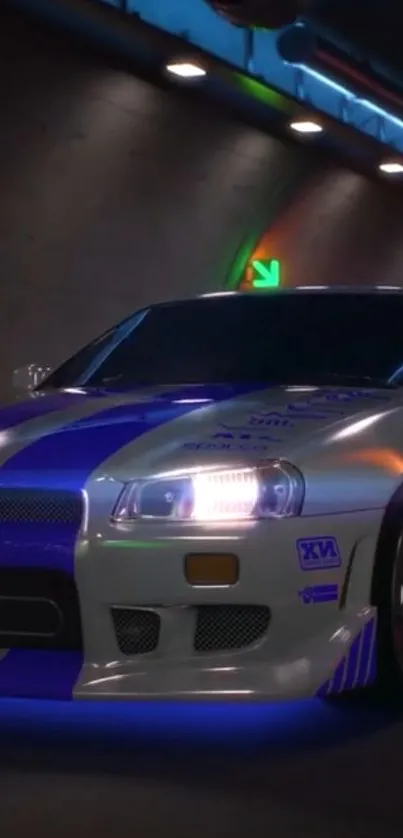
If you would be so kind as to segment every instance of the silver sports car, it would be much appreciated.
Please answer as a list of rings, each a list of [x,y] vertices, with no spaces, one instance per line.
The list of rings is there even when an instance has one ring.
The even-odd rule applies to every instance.
[[[28,391],[0,413],[0,695],[73,699],[266,699],[310,695],[329,696],[378,682],[399,690],[403,668],[403,294],[400,289],[305,289],[267,293],[225,293],[146,307],[95,340],[51,373],[33,365],[16,373],[16,385]]]

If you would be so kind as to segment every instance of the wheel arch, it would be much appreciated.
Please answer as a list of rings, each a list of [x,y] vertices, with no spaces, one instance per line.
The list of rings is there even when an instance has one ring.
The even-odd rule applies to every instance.
[[[376,548],[372,575],[370,599],[372,605],[378,608],[387,602],[390,595],[390,585],[394,561],[403,538],[403,482],[395,491],[388,503],[384,514],[379,533]]]

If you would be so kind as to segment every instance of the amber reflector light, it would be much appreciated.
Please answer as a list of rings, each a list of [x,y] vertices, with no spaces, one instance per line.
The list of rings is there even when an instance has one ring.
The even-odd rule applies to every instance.
[[[188,554],[185,558],[185,575],[188,583],[193,586],[229,586],[234,585],[238,582],[239,576],[239,562],[237,556],[230,554]]]

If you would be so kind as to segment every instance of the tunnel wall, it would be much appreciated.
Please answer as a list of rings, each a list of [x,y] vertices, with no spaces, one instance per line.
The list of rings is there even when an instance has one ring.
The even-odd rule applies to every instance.
[[[2,286],[0,313],[0,395],[8,394],[11,368],[29,361],[56,363],[95,334],[144,303],[170,297],[186,296],[225,286],[240,244],[246,239],[256,240],[270,224],[283,249],[287,283],[320,281],[324,272],[326,282],[344,282],[365,276],[365,281],[379,281],[379,271],[386,266],[394,283],[400,276],[403,264],[399,195],[346,170],[315,162],[315,157],[298,145],[284,144],[253,127],[226,116],[223,109],[190,100],[174,87],[152,85],[67,38],[24,23],[23,18],[1,12],[0,43],[2,122],[0,134],[0,271]]]
[[[255,259],[265,262],[276,259],[281,265],[281,285],[292,287],[303,285],[370,285],[385,284],[398,286],[403,285],[403,196],[401,192],[366,179],[347,169],[331,165],[317,167],[316,171],[311,171],[304,182],[296,184],[289,200],[279,207],[275,218],[269,222],[265,230],[250,253],[248,266],[238,277],[234,274],[232,285],[247,289],[253,286],[254,273],[250,266]]]

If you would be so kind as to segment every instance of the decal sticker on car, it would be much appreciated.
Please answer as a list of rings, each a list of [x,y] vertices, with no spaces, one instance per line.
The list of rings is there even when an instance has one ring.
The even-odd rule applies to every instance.
[[[252,441],[256,441],[260,440],[265,441],[279,441],[278,439],[267,434],[259,432],[257,435],[253,429],[248,428],[247,431],[241,429],[227,430],[224,425],[225,430],[221,430],[213,434],[211,438],[214,439],[223,439],[245,441],[247,440]]]
[[[338,664],[331,677],[321,686],[317,692],[318,697],[323,698],[330,695],[336,695],[353,689],[367,687],[376,681],[377,671],[377,622],[376,617],[372,617],[354,639],[347,653]]]
[[[219,443],[209,442],[197,443],[193,442],[183,443],[183,448],[189,450],[203,450],[226,451],[266,451],[269,446],[264,444],[223,442]]]
[[[315,537],[298,539],[296,543],[300,566],[303,571],[337,568],[341,565],[341,556],[337,541],[335,537],[328,536],[326,537]]]
[[[389,397],[365,391],[321,391],[301,400],[286,404],[283,409],[277,410],[263,408],[243,417],[237,422],[221,422],[216,427],[215,432],[196,442],[185,442],[183,447],[194,450],[214,450],[251,451],[255,450],[264,451],[273,443],[282,443],[294,429],[305,422],[319,422],[346,416],[350,405],[358,400],[379,399],[383,401],[389,400]]]
[[[339,600],[339,586],[336,584],[328,584],[326,585],[321,585],[309,586],[299,591],[299,596],[304,605],[332,602]]]
[[[189,450],[220,450],[243,451],[264,451],[268,449],[270,443],[278,443],[282,441],[278,438],[264,432],[264,429],[259,428],[255,429],[250,427],[233,427],[220,424],[216,432],[207,436],[203,440],[185,442],[182,447]]]

